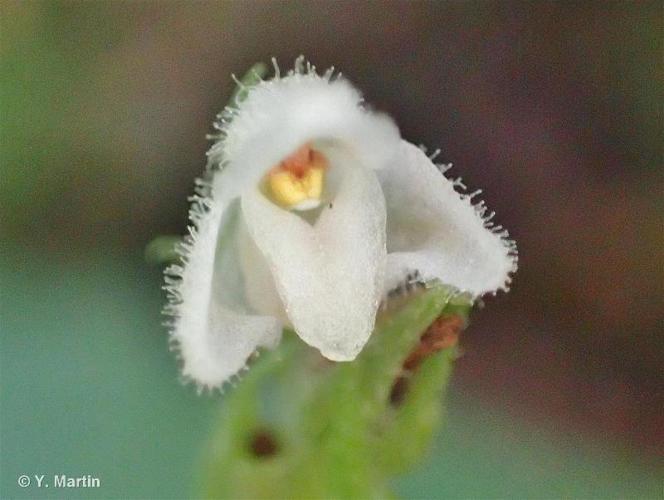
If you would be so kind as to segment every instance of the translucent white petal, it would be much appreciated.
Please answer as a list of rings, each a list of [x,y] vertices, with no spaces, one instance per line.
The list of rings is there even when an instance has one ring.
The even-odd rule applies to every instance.
[[[244,367],[247,359],[259,346],[273,347],[280,341],[281,325],[276,318],[253,315],[243,296],[243,280],[238,252],[238,235],[241,213],[237,199],[228,204],[211,199],[206,201],[207,210],[201,210],[194,218],[197,229],[186,253],[186,265],[177,271],[181,281],[174,288],[175,302],[171,307],[175,319],[172,335],[183,360],[182,375],[204,387],[218,387]]]
[[[223,181],[231,184],[235,190],[242,191],[253,188],[268,170],[306,143],[314,143],[317,149],[324,152],[330,147],[343,148],[350,154],[354,155],[365,168],[380,169],[395,152],[399,142],[399,131],[388,116],[367,111],[363,106],[361,94],[341,77],[331,80],[311,72],[294,72],[288,76],[263,82],[251,89],[246,99],[239,104],[237,110],[228,110],[230,122],[221,124],[222,133],[220,141],[211,148],[210,162],[223,165],[225,176]]]
[[[239,256],[244,278],[244,291],[247,302],[259,314],[278,318],[286,326],[290,326],[290,320],[287,318],[283,304],[278,294],[272,274],[266,260],[248,233],[245,222],[243,222],[239,236]]]
[[[386,201],[388,217],[387,224],[387,246],[388,252],[385,289],[393,288],[410,272],[417,270],[426,278],[437,278],[446,283],[477,296],[504,288],[510,280],[509,274],[516,269],[516,258],[512,242],[505,239],[506,234],[499,234],[485,227],[485,222],[467,197],[463,197],[455,191],[453,182],[445,178],[423,151],[405,141],[401,141],[399,152],[386,168],[378,173]]]
[[[372,170],[349,164],[351,159],[347,158],[337,191],[331,207],[326,206],[313,225],[294,213],[283,210],[268,200],[256,188],[242,197],[242,208],[250,235],[268,262],[289,318],[299,336],[329,359],[340,361],[353,360],[364,345],[373,329],[376,310],[381,297],[385,254],[385,210],[384,201],[376,175]]]

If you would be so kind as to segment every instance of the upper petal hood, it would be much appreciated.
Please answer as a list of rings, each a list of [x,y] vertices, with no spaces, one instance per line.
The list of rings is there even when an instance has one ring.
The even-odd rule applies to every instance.
[[[262,82],[250,91],[246,99],[227,112],[229,121],[218,125],[221,130],[220,139],[209,152],[211,162],[222,165],[228,176],[223,179],[238,193],[252,188],[268,170],[305,143],[320,141],[319,148],[324,150],[326,146],[346,148],[366,168],[377,169],[383,167],[395,153],[399,140],[399,131],[389,117],[365,110],[360,92],[339,76],[331,80],[329,73],[322,77],[312,71],[304,72],[300,66],[285,77]]]
[[[477,296],[506,287],[510,280],[510,273],[516,270],[516,252],[513,242],[506,239],[507,232],[498,233],[489,228],[476,207],[471,204],[469,197],[461,195],[454,190],[454,183],[446,178],[419,147],[402,140],[398,152],[386,168],[378,173],[385,198],[388,212],[387,233],[388,258],[387,263],[386,290],[394,287],[411,271],[418,270],[426,278],[436,278],[447,284]]]

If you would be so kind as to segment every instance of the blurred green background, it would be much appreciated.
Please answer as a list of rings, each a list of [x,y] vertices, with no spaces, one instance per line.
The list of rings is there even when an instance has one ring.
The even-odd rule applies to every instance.
[[[0,381],[0,498],[85,497],[175,498],[191,494],[200,457],[222,401],[179,384],[176,361],[168,350],[160,311],[163,301],[160,270],[144,264],[143,248],[155,235],[184,232],[188,197],[204,165],[210,124],[234,88],[230,75],[275,55],[285,68],[302,52],[320,68],[335,65],[364,91],[368,101],[396,118],[406,139],[442,149],[441,160],[456,163],[452,173],[485,190],[483,196],[519,244],[521,266],[511,294],[489,299],[461,340],[465,355],[457,363],[445,426],[423,466],[394,483],[402,497],[662,498],[664,480],[664,386],[661,317],[664,270],[662,231],[662,7],[660,2],[164,2],[4,2],[0,3],[1,144]],[[18,474],[57,474],[100,476],[101,489],[48,491],[16,486]]]

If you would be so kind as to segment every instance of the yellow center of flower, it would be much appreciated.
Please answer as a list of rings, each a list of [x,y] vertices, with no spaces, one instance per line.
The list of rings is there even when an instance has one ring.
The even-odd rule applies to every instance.
[[[320,206],[325,180],[325,170],[329,164],[326,159],[320,152],[313,150],[308,144],[301,147],[269,171],[266,176],[266,190],[273,201],[284,208],[298,210],[308,210]]]

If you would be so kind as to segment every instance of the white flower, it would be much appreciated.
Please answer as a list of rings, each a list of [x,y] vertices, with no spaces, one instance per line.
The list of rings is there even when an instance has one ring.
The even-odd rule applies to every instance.
[[[167,280],[172,300],[168,310],[175,318],[171,337],[182,354],[184,376],[204,387],[217,387],[244,368],[248,358],[260,347],[274,348],[279,342],[283,326],[288,326],[324,356],[335,361],[354,360],[373,331],[377,308],[385,294],[415,270],[425,279],[437,279],[477,297],[506,287],[516,266],[516,251],[506,234],[488,225],[484,205],[472,205],[468,195],[461,195],[424,152],[402,139],[390,117],[367,110],[358,91],[340,77],[332,78],[331,70],[321,77],[300,59],[286,77],[277,76],[250,89],[246,99],[222,113],[217,128],[222,132],[208,154],[213,167],[192,203],[190,237],[183,249],[183,266],[171,266]]]

